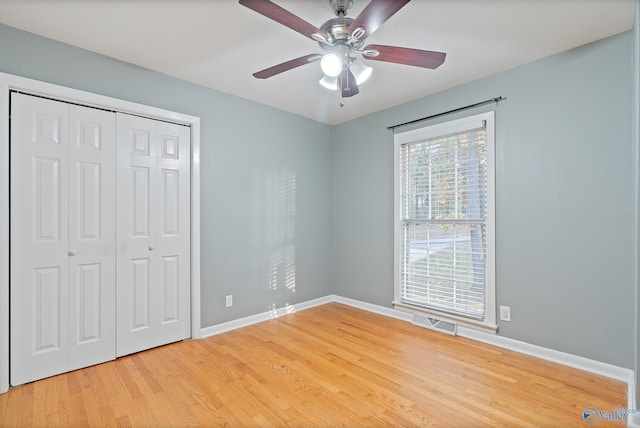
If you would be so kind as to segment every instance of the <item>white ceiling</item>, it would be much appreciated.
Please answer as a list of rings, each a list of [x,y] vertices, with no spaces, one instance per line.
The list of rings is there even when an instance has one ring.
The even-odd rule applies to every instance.
[[[360,87],[360,94],[345,100],[342,109],[338,93],[324,89],[318,83],[322,73],[317,62],[262,80],[253,78],[252,73],[282,62],[321,50],[315,42],[238,4],[237,0],[0,0],[0,22],[21,29],[202,85],[330,124],[336,124],[432,94],[436,92],[609,36],[632,29],[635,0],[414,0],[389,19],[367,42],[446,52],[446,62],[436,70],[431,70],[376,61],[366,61],[374,70],[372,77]],[[318,27],[334,16],[327,0],[273,0],[278,4]],[[356,0],[348,16],[355,18],[369,0]]]

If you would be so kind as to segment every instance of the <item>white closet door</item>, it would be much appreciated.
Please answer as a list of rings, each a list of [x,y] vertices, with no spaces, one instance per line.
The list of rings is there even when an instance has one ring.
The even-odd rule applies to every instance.
[[[117,123],[118,132],[117,237],[117,355],[121,356],[190,337],[190,128],[182,126],[124,114],[118,114]]]
[[[114,232],[115,211],[114,176],[115,164],[114,115],[93,109],[73,106],[60,102],[14,93],[11,98],[11,287],[11,384],[16,385],[114,358],[115,336]]]
[[[68,224],[67,220],[68,208],[67,178],[68,162],[68,105],[19,94],[11,94],[11,163],[10,252],[11,347],[11,384],[17,385],[66,371],[68,366]]]
[[[70,109],[69,148],[69,290],[70,371],[116,358],[115,357],[115,292],[115,158],[116,149],[115,134],[115,113],[71,105]]]

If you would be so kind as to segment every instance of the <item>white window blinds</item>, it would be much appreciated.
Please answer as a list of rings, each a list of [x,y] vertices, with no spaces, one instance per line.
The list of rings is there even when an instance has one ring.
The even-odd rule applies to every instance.
[[[487,248],[487,160],[486,121],[480,121],[473,128],[401,144],[399,152],[400,204],[400,298],[401,302],[482,320],[485,315]]]

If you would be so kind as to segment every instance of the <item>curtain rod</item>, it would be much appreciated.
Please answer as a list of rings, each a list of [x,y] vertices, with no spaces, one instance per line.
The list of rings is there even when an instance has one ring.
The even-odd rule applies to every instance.
[[[492,98],[484,101],[462,107],[444,112],[413,120],[408,122],[403,123],[390,126],[387,127],[388,130],[394,131],[396,128],[420,122],[435,118],[446,115],[489,104],[494,103],[498,103],[507,99],[507,98],[500,96],[498,97]]]

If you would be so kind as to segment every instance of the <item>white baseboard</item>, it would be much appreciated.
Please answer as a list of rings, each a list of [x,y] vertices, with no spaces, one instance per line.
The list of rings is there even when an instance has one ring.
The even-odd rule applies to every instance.
[[[462,327],[458,331],[458,335],[467,338],[502,348],[554,362],[624,382],[633,382],[634,374],[632,370],[563,352],[554,350],[501,336],[489,334]]]
[[[501,336],[475,330],[466,327],[458,326],[458,335],[473,340],[567,366],[627,383],[628,410],[635,409],[635,378],[632,370],[563,352],[550,349]],[[334,302],[343,304],[385,316],[405,321],[411,322],[412,314],[394,309],[335,295],[329,295],[324,297],[305,302],[223,323],[201,329],[201,333],[203,338],[222,333],[310,308],[324,304]],[[629,414],[629,426],[640,426],[640,414]]]
[[[340,296],[334,295],[333,297],[335,302],[343,304],[375,313],[404,321],[411,322],[412,318],[412,314],[410,313],[397,310],[390,308],[385,307]]]
[[[327,296],[296,304],[290,305],[280,308],[226,322],[203,328],[200,331],[201,337],[204,338],[212,336],[265,321],[269,320],[324,304],[330,303],[335,301],[333,295]]]

